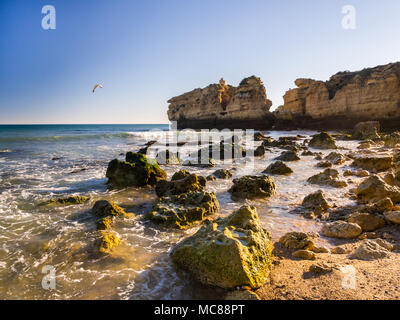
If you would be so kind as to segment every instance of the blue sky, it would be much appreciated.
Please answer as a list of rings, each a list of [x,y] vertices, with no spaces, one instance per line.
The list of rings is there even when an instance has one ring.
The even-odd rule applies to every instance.
[[[325,80],[338,71],[359,69],[400,60],[400,1],[396,0],[331,0],[327,1],[309,0],[296,1],[282,0],[145,0],[50,0],[42,1],[0,0],[0,123],[167,123],[167,100],[175,95],[216,82],[222,77],[230,84],[237,85],[243,78],[254,74],[262,78],[274,108],[281,104],[283,94],[294,85],[295,78],[304,77]],[[344,5],[353,5],[356,9],[356,30],[343,30],[341,23],[343,16],[341,10]],[[42,30],[42,7],[49,4],[56,8],[56,30]],[[92,94],[91,88],[100,81],[105,87]]]

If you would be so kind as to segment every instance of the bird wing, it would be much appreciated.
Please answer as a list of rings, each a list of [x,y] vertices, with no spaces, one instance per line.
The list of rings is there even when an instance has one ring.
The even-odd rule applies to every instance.
[[[102,88],[104,87],[100,84],[96,84],[93,89],[93,91],[92,89],[93,94],[98,87]]]

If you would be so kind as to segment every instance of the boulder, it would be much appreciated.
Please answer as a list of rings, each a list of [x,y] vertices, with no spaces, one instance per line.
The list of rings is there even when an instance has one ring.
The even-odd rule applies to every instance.
[[[189,192],[177,195],[173,195],[160,198],[153,206],[152,211],[146,217],[158,224],[161,224],[168,227],[172,227],[180,229],[186,229],[194,226],[206,219],[207,217],[216,213],[219,211],[219,203],[214,193],[210,193],[202,191],[195,192],[191,191]]]
[[[125,212],[125,210],[120,207],[112,201],[102,200],[98,200],[94,205],[92,209],[92,214],[98,218],[111,217],[131,217],[131,215]]]
[[[213,177],[214,176],[219,179],[229,179],[233,177],[233,175],[230,170],[222,169],[218,169],[213,173]]]
[[[314,252],[307,250],[299,250],[292,253],[293,258],[294,257],[299,258],[305,260],[315,260],[316,258],[316,256]]]
[[[272,266],[272,243],[270,234],[261,226],[255,207],[244,206],[227,217],[218,219],[213,222],[208,221],[192,236],[178,243],[171,251],[171,258],[176,265],[190,273],[197,280],[205,284],[230,289],[239,286],[248,286],[252,288],[258,288],[264,284],[268,277]]]
[[[378,133],[380,129],[380,125],[379,121],[368,121],[366,122],[361,122],[359,123],[354,127],[353,138],[361,140],[371,139],[371,140],[380,138]]]
[[[327,274],[332,272],[335,270],[339,269],[339,266],[335,264],[326,262],[319,262],[311,265],[309,269],[309,272],[316,274]]]
[[[214,159],[210,158],[206,158],[208,159],[190,159],[186,160],[183,162],[183,166],[189,166],[201,168],[208,168],[215,167],[215,163]]]
[[[360,226],[358,224],[342,221],[338,220],[340,221],[336,221],[329,223],[327,223],[323,226],[322,231],[323,235],[327,237],[338,238],[349,239],[358,237],[361,234],[362,230]]]
[[[377,175],[372,175],[366,179],[360,184],[356,190],[356,194],[359,201],[364,202],[375,202],[383,199],[388,197],[395,203],[400,201],[400,188],[393,186],[391,186],[384,182],[382,178]]]
[[[266,139],[265,135],[261,132],[259,131],[255,133],[254,136],[254,141],[264,141]]]
[[[309,143],[309,147],[312,147],[318,149],[337,149],[337,147],[335,141],[332,136],[329,133],[323,132],[320,133],[313,136]]]
[[[350,257],[350,258],[354,259],[370,261],[371,260],[380,259],[388,257],[390,255],[390,251],[385,248],[377,243],[376,241],[367,239],[362,242],[362,243],[354,252]]]
[[[156,156],[156,161],[160,164],[179,165],[180,161],[176,152],[172,152],[169,150],[165,150],[158,152]]]
[[[371,204],[367,204],[361,208],[361,210],[366,212],[378,214],[381,214],[387,211],[391,211],[394,209],[394,205],[391,199],[389,198],[385,198]]]
[[[393,164],[393,158],[391,155],[385,154],[367,154],[369,155],[364,155],[356,157],[353,162],[352,165],[353,166],[361,168],[365,170],[376,172],[384,171],[389,169],[392,168]]]
[[[293,151],[289,150],[289,151],[284,152],[283,151],[279,157],[275,158],[276,160],[287,161],[287,162],[296,161],[300,160],[300,158],[295,151]]]
[[[273,178],[264,175],[262,176],[244,176],[233,180],[233,186],[228,190],[231,194],[233,198],[240,199],[249,199],[264,198],[268,198],[275,194],[276,190],[276,186]]]
[[[283,162],[281,161],[276,161],[269,165],[263,172],[263,173],[277,175],[290,175],[294,171]]]
[[[284,247],[288,249],[301,250],[306,250],[312,248],[314,245],[313,241],[312,241],[306,233],[300,232],[289,232],[280,238],[279,241]]]
[[[120,244],[120,239],[115,234],[107,232],[101,232],[101,236],[99,250],[102,253],[108,254],[112,252],[114,248]]]
[[[389,211],[384,213],[384,216],[386,219],[388,221],[395,224],[400,224],[400,211]]]
[[[345,157],[341,154],[337,152],[330,152],[325,158],[325,160],[327,160],[331,162],[331,163],[335,165],[339,165],[345,163]]]
[[[312,183],[310,184],[326,185],[338,188],[346,187],[347,185],[348,184],[344,181],[338,179],[339,175],[339,173],[337,170],[328,168],[324,170],[324,171],[309,178],[308,178],[307,182]]]
[[[259,157],[264,156],[266,152],[266,148],[262,145],[260,146],[259,146],[255,149],[254,154],[254,156]]]
[[[303,199],[302,205],[304,208],[312,210],[317,213],[320,213],[330,208],[329,204],[328,203],[325,198],[325,196],[322,190],[318,190],[318,191],[307,196]]]
[[[332,163],[329,161],[322,161],[317,163],[316,167],[325,168],[330,168],[332,167]]]
[[[107,169],[106,176],[109,179],[109,183],[115,187],[124,187],[135,186],[137,187],[149,185],[155,185],[160,180],[166,180],[166,172],[159,167],[158,163],[154,160],[148,159],[145,155],[137,153],[128,152],[126,155],[126,161],[122,163],[119,159],[115,159],[110,162]]]
[[[178,195],[184,193],[192,191],[198,191],[203,189],[203,187],[200,183],[197,174],[190,174],[181,179],[177,179],[175,178],[180,177],[178,173],[178,175],[171,177],[176,179],[170,181],[162,180],[158,181],[155,190],[158,197],[174,195]]]
[[[377,229],[382,228],[385,224],[385,220],[381,216],[369,213],[361,213],[357,212],[350,215],[347,220],[349,222],[358,224],[362,229],[362,231],[367,231],[365,232],[373,231]]]
[[[399,144],[400,144],[400,132],[397,131],[387,135],[386,134],[383,138],[385,148],[386,147],[390,147],[394,148],[395,147]]]

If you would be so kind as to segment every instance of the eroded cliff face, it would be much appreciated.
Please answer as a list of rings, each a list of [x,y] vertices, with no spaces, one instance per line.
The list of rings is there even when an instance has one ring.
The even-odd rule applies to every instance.
[[[253,76],[241,81],[238,87],[227,85],[222,78],[218,84],[212,84],[202,89],[197,89],[179,96],[173,98],[168,101],[169,104],[168,115],[170,121],[178,121],[178,129],[187,128],[199,129],[202,128],[215,128],[220,129],[224,128],[237,129],[266,129],[271,128],[274,117],[269,111],[272,103],[267,97],[265,88],[260,78]]]
[[[290,126],[323,129],[333,128],[338,129],[352,127],[356,122],[364,120],[378,120],[382,122],[384,127],[397,126],[400,122],[400,62],[366,69],[356,72],[340,72],[333,76],[326,82],[309,79],[298,79],[294,82],[298,88],[287,91],[284,97],[284,105],[279,107],[274,113],[277,127],[286,127]]]

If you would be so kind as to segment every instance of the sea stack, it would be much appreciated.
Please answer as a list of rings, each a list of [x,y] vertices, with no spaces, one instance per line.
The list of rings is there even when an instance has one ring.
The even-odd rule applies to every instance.
[[[202,89],[196,89],[179,96],[173,98],[168,101],[169,104],[168,115],[170,121],[177,121],[178,129],[190,128],[195,129],[222,129],[226,128],[231,129],[271,129],[275,118],[269,110],[272,105],[271,101],[267,99],[266,90],[260,78],[252,76],[242,80],[238,87],[227,85],[222,78],[218,84],[212,84]]]

